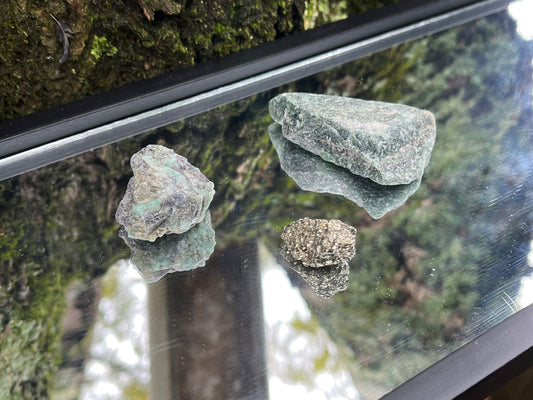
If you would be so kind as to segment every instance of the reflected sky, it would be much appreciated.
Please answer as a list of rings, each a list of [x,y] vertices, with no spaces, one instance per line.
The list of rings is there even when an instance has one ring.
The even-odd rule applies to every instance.
[[[533,0],[518,0],[509,4],[508,11],[512,18],[517,21],[517,33],[524,39],[529,41],[533,39],[533,25],[530,20],[531,16],[533,13]],[[517,302],[520,307],[521,308],[533,303],[533,270],[532,272],[532,276],[522,278]],[[530,242],[530,251],[528,255],[528,265],[533,268],[533,241]]]
[[[80,400],[101,399],[121,399],[125,397],[123,393],[134,391],[140,392],[144,389],[145,394],[150,380],[150,365],[148,347],[147,296],[147,287],[143,280],[130,263],[124,260],[119,260],[106,274],[103,280],[102,298],[99,303],[96,323],[93,328],[92,341],[90,348],[90,355],[84,373],[85,382],[82,387]]]
[[[521,279],[521,285],[517,300],[518,305],[520,308],[525,307],[533,303],[533,239],[530,243],[530,251],[527,258],[528,264],[531,269],[531,275]]]
[[[290,400],[295,398],[320,399],[340,398],[357,400],[361,397],[344,363],[352,357],[335,344],[311,312],[299,289],[292,286],[284,270],[265,246],[260,244],[260,266],[261,270],[267,358],[269,375],[268,380],[271,399]],[[131,264],[125,260],[120,260],[107,273],[103,280],[103,295],[99,304],[97,320],[93,330],[90,357],[85,368],[85,382],[82,386],[80,400],[87,400],[95,398],[112,400],[124,398],[124,392],[148,392],[150,377],[147,313],[147,285]],[[522,287],[515,305],[520,308],[531,304],[533,291],[533,276],[522,278]],[[527,259],[533,271],[533,245]]]
[[[273,256],[264,245],[260,245],[260,265],[262,272],[263,301],[266,336],[266,349],[269,377],[269,391],[272,399],[289,400],[300,398],[316,400],[338,398],[353,400],[361,399],[359,393],[344,363],[347,356],[340,350],[310,311],[299,290],[293,287],[288,279],[285,271],[275,260]]]
[[[533,40],[533,25],[531,24],[530,17],[533,13],[533,0],[519,0],[511,3],[508,8],[509,13],[517,22],[517,31],[520,36],[526,40]]]

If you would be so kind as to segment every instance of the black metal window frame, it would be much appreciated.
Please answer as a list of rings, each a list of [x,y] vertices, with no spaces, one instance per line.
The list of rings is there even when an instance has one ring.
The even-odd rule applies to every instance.
[[[0,181],[113,142],[163,126],[208,110],[316,73],[407,41],[444,30],[503,10],[508,6],[509,0],[468,1],[464,0],[405,0],[397,4],[356,16],[316,29],[300,33],[217,60],[130,85],[111,91],[0,124]],[[530,305],[454,352],[386,395],[383,399],[481,399],[511,378],[533,365],[533,305]]]
[[[381,399],[386,400],[447,400],[451,399],[470,400],[484,399],[496,389],[524,371],[533,366],[533,305],[529,305],[495,326],[398,387]]]

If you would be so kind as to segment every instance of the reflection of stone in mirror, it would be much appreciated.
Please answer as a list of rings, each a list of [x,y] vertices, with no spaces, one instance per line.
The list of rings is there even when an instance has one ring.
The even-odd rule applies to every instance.
[[[212,227],[209,210],[207,211],[203,220],[183,234],[174,234],[166,235],[153,242],[131,239],[123,227],[119,230],[119,235],[131,249],[131,262],[147,282],[156,282],[168,273],[179,271],[186,271],[202,267],[214,251],[215,243],[215,233]]]
[[[420,186],[421,178],[405,185],[386,186],[377,184],[369,179],[355,175],[348,170],[326,161],[316,155],[305,150],[284,138],[281,133],[281,125],[273,124],[268,127],[270,138],[279,157],[281,167],[296,183],[301,189],[321,193],[328,193],[341,195],[365,209],[372,218],[376,219],[380,218],[388,212],[401,206]]]
[[[338,220],[332,220],[303,218],[295,221],[283,228],[281,235],[282,244],[280,250],[281,255],[288,261],[290,267],[298,273],[311,287],[317,294],[323,297],[330,297],[348,287],[349,261],[355,256],[356,229]]]
[[[304,93],[284,93],[273,98],[268,105],[272,119],[282,125],[282,135],[295,144],[327,161],[349,170],[356,175],[368,178],[381,185],[396,185],[407,184],[420,179],[431,155],[436,135],[435,119],[431,112],[406,105],[364,100],[354,98]]]
[[[166,234],[182,234],[201,221],[214,195],[214,184],[202,174],[200,170],[189,163],[186,158],[177,154],[171,149],[158,145],[148,145],[132,156],[130,162],[134,174],[128,183],[127,190],[116,212],[116,219],[124,228],[130,238],[151,241]]]
[[[281,252],[286,260],[288,261],[288,266],[293,270],[298,273],[317,295],[325,298],[329,298],[339,292],[347,289],[349,284],[349,270],[350,270],[348,262],[326,266],[319,268],[306,267],[300,262],[293,259],[290,254],[282,249]]]

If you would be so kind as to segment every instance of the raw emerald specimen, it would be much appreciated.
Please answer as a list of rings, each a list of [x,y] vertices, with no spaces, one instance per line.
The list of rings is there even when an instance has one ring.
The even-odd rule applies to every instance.
[[[149,145],[132,156],[130,161],[134,176],[129,181],[125,195],[118,207],[115,220],[124,226],[125,230],[130,238],[151,241],[166,234],[185,232],[203,219],[207,209],[214,195],[214,184],[203,175],[200,170],[189,163],[186,158],[176,154],[173,150],[157,145]]]

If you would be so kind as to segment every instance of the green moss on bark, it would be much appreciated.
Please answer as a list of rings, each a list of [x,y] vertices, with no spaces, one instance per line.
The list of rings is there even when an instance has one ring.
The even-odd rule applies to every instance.
[[[328,2],[313,0],[190,0],[113,0],[91,1],[75,0],[33,1],[5,0],[0,3],[0,60],[3,67],[0,71],[0,121],[24,115],[174,70],[237,52],[305,28],[309,28],[397,1],[395,0],[338,1]],[[63,52],[63,45],[58,36],[58,24],[54,19],[72,30],[74,36],[69,42],[67,60],[59,66]]]
[[[168,0],[106,1],[57,0],[52,2],[37,2],[6,0],[0,4],[0,60],[3,65],[0,75],[0,91],[3,95],[0,106],[0,120],[6,120],[121,86],[125,84],[156,76],[166,72],[236,52],[303,28],[303,18],[294,8],[291,1],[275,0],[206,1],[196,0],[187,3]],[[63,53],[63,44],[59,41],[58,24],[54,19],[72,30],[74,38],[69,41],[67,61],[60,65],[59,60]]]

